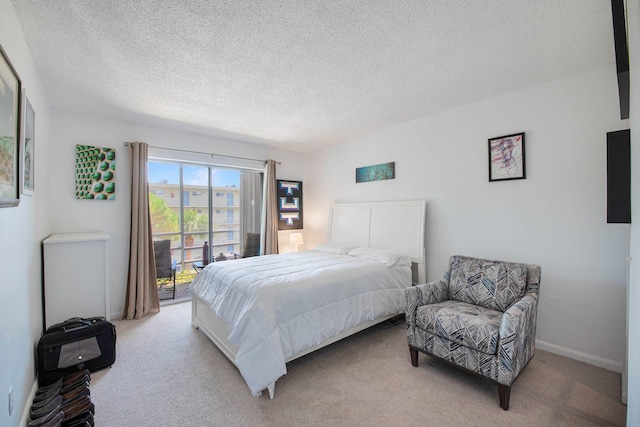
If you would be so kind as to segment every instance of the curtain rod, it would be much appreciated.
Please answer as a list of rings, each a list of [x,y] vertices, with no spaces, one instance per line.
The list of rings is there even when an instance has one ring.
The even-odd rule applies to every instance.
[[[251,158],[235,156],[225,155],[196,151],[180,149],[169,148],[153,146],[149,145],[149,148],[159,149],[163,150],[183,152],[196,154],[200,154],[209,155],[212,157],[216,156],[219,157],[238,159],[243,160],[258,161],[262,161],[266,163],[266,160],[260,159]],[[130,142],[124,142],[124,146],[130,146]],[[282,162],[276,161],[279,166]]]

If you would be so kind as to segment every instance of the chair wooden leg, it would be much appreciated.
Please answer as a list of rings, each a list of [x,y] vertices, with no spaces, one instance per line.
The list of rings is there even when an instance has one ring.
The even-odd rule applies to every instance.
[[[418,365],[418,350],[412,347],[409,347],[410,351],[411,359],[412,366],[417,367]]]
[[[501,408],[505,410],[505,411],[508,410],[509,406],[510,395],[511,387],[499,384],[498,387],[498,391],[500,403]]]

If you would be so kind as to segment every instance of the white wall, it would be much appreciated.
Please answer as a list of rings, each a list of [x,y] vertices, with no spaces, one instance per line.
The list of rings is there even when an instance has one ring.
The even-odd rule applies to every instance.
[[[50,159],[55,168],[51,176],[51,196],[52,204],[50,212],[53,233],[102,231],[109,234],[110,264],[109,268],[111,316],[118,319],[121,315],[126,289],[129,249],[130,207],[130,150],[122,144],[126,141],[143,141],[152,146],[172,148],[261,159],[272,158],[281,162],[277,169],[277,176],[289,179],[301,179],[303,170],[299,154],[280,150],[269,150],[267,147],[142,125],[130,122],[54,110],[53,115],[51,138],[53,144]],[[75,144],[115,148],[117,165],[116,176],[116,201],[81,200],[75,199]]]
[[[18,426],[35,379],[35,346],[42,332],[40,241],[48,235],[50,227],[47,216],[48,206],[48,169],[50,110],[43,87],[30,54],[19,23],[9,0],[0,0],[0,43],[20,77],[27,96],[35,112],[35,193],[32,197],[22,195],[19,207],[0,209],[0,269],[3,275],[0,291],[0,426]],[[12,415],[8,415],[8,390],[13,387],[14,407]]]
[[[621,370],[624,352],[626,260],[628,225],[606,224],[606,132],[629,127],[619,119],[615,68],[607,67],[484,101],[387,129],[365,136],[346,144],[310,153],[308,160],[313,162],[304,175],[306,195],[305,222],[314,228],[305,235],[310,248],[326,240],[326,227],[329,205],[336,201],[355,201],[423,198],[427,200],[427,276],[430,281],[440,278],[451,255],[458,254],[539,264],[543,268],[538,321],[538,346],[617,371]],[[526,180],[488,182],[487,138],[526,131]],[[395,180],[355,184],[355,167],[390,162],[396,162]]]
[[[627,6],[627,16],[630,68],[631,92],[630,105],[632,180],[632,217],[631,238],[631,259],[630,280],[628,304],[628,363],[627,426],[640,426],[640,224],[640,174],[634,172],[640,171],[640,41],[640,4],[636,1],[628,1]]]

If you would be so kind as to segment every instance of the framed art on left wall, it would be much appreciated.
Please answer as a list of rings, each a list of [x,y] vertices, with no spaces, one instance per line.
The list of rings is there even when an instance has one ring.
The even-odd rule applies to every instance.
[[[24,110],[23,120],[25,124],[23,132],[24,134],[22,139],[21,154],[22,163],[21,168],[21,181],[20,179],[22,194],[30,196],[34,194],[35,188],[35,140],[34,136],[35,132],[35,113],[28,98],[26,96],[23,98]]]
[[[21,81],[1,45],[0,48],[0,208],[17,206],[19,202],[20,187],[19,174],[20,152],[19,148],[21,136],[20,134],[21,124]]]

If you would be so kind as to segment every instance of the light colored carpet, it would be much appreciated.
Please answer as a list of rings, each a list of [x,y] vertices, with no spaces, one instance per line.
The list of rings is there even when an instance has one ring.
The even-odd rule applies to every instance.
[[[114,322],[117,328],[117,359],[113,367],[92,374],[91,394],[96,410],[96,425],[101,427],[160,426],[483,426],[625,426],[626,407],[620,403],[621,375],[609,371],[539,350],[512,387],[510,410],[504,412],[499,406],[496,386],[421,354],[417,369],[411,366],[404,325],[384,329],[372,328],[288,364],[288,373],[277,382],[274,400],[269,400],[267,391],[261,397],[253,398],[238,370],[200,331],[192,328],[190,321],[191,303],[163,306],[160,313],[139,320]]]

